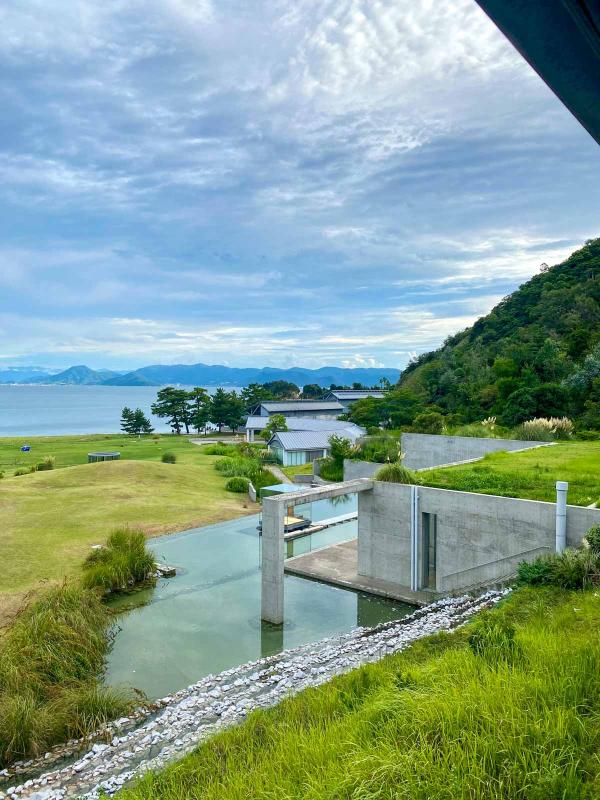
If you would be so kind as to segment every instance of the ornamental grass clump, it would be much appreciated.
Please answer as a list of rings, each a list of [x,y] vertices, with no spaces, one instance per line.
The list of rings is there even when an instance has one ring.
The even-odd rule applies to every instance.
[[[552,417],[550,418],[536,418],[526,421],[513,431],[513,435],[517,438],[529,441],[543,441],[568,440],[572,438],[574,430],[574,426],[571,420],[566,417],[560,418]]]
[[[161,459],[162,463],[174,464],[177,460],[177,455],[173,452],[166,452],[162,454]]]
[[[377,471],[374,476],[374,480],[386,482],[417,485],[421,482],[417,474],[401,464],[400,462],[396,462],[387,464]]]
[[[0,768],[18,759],[38,756],[53,745],[72,737],[89,733],[114,717],[127,713],[135,706],[134,694],[104,688],[100,683],[111,638],[109,613],[97,593],[74,584],[65,584],[48,590],[22,610],[0,638]]]
[[[225,485],[226,490],[231,492],[238,493],[244,493],[248,492],[250,482],[248,478],[240,476],[235,476],[228,479]]]
[[[145,535],[142,531],[120,528],[110,534],[105,547],[93,550],[84,563],[83,585],[87,588],[99,589],[106,594],[116,591],[126,591],[138,584],[153,579],[155,567],[155,558],[146,545]]]
[[[55,457],[50,455],[44,457],[42,461],[38,462],[36,466],[36,471],[44,471],[53,470],[55,466]]]

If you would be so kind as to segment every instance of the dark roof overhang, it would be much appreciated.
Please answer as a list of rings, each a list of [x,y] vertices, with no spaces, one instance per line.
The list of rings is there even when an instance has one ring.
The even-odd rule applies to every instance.
[[[558,97],[595,139],[600,144],[600,0],[475,0]]]

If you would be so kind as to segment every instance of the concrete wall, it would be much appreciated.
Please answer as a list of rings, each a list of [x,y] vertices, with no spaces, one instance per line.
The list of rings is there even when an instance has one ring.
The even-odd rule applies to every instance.
[[[401,439],[401,448],[404,455],[403,464],[410,469],[420,469],[480,458],[488,453],[500,451],[515,451],[550,445],[553,443],[545,443],[517,440],[435,435],[412,433],[403,433]]]
[[[437,549],[436,590],[445,593],[495,581],[510,576],[521,560],[530,560],[555,550],[555,504],[423,487],[419,487],[419,532],[421,536],[422,513],[436,514],[437,520]],[[358,571],[361,575],[410,586],[410,486],[375,482],[373,490],[359,496],[358,538]],[[600,510],[567,506],[567,545],[577,546],[591,525],[600,524]]]
[[[372,478],[375,473],[384,465],[380,463],[361,461],[349,459],[344,460],[343,472],[344,480],[352,480],[362,478]]]

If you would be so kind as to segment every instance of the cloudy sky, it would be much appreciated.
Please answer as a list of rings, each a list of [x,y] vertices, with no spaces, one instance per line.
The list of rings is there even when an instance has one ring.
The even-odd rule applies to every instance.
[[[2,0],[0,20],[0,364],[88,365],[125,368],[151,363],[219,362],[234,365],[318,366],[324,364],[403,366],[411,354],[436,347],[447,335],[469,324],[546,263],[556,263],[587,238],[600,235],[600,149],[471,0],[41,0]]]

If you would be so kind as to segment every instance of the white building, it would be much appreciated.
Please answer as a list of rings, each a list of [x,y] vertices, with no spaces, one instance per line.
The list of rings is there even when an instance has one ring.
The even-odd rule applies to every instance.
[[[295,466],[313,462],[317,459],[328,456],[330,449],[329,439],[334,434],[350,440],[353,444],[364,433],[364,429],[351,423],[345,423],[345,427],[325,430],[284,431],[276,432],[268,442],[269,449],[276,455],[280,463],[284,466]]]
[[[340,435],[344,435],[343,430],[356,428],[361,431],[360,436],[364,433],[363,429],[356,426],[351,423],[335,419],[325,419],[306,417],[285,417],[288,432],[289,431],[327,431],[331,434],[340,432]],[[249,416],[245,424],[246,440],[250,442],[260,439],[262,431],[266,428],[270,420],[268,416]]]

